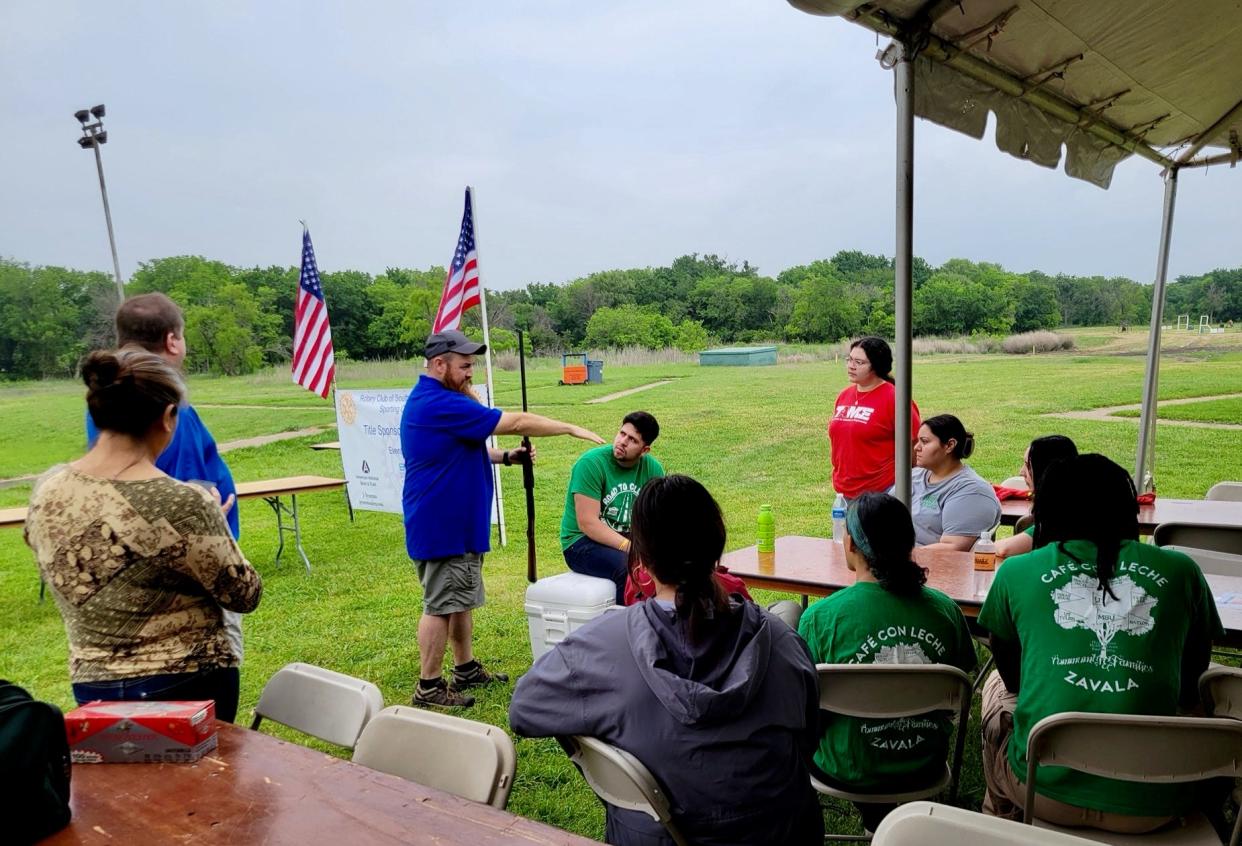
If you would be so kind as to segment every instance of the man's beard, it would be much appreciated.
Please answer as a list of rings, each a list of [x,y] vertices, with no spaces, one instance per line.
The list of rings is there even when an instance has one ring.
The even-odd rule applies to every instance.
[[[445,384],[449,389],[457,392],[469,397],[478,402],[478,396],[472,391],[472,378],[467,378],[459,382],[455,382],[449,378],[446,378]]]

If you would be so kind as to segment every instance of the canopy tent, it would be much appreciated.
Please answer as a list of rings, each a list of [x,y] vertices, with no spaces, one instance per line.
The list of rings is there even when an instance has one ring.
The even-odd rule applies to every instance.
[[[911,388],[911,288],[913,181],[913,117],[917,115],[977,138],[983,137],[989,111],[996,116],[996,145],[1005,152],[1047,167],[1057,167],[1065,149],[1065,173],[1107,189],[1117,163],[1135,154],[1161,166],[1165,187],[1134,479],[1141,490],[1153,485],[1155,417],[1161,330],[1177,177],[1180,169],[1224,163],[1235,166],[1242,151],[1242,5],[1234,0],[1018,0],[787,0],[792,6],[810,14],[842,17],[893,39],[877,56],[884,67],[894,69],[897,113],[897,222],[895,270],[897,494],[909,502],[909,415]]]

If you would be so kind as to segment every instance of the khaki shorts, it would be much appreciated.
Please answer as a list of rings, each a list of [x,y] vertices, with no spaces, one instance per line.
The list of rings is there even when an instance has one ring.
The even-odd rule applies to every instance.
[[[1018,698],[1007,690],[998,672],[992,670],[983,687],[981,712],[983,740],[982,749],[983,771],[987,787],[982,809],[985,814],[1022,821],[1026,786],[1015,774],[1008,760],[1007,750],[1013,731],[1013,715]],[[1134,816],[1077,807],[1036,793],[1035,816],[1057,826],[1094,828],[1110,832],[1139,834],[1152,831],[1170,822],[1172,817]]]
[[[415,560],[414,564],[424,593],[424,613],[430,616],[445,616],[483,606],[485,597],[481,570],[483,558],[481,554],[467,553],[459,556],[429,560]]]

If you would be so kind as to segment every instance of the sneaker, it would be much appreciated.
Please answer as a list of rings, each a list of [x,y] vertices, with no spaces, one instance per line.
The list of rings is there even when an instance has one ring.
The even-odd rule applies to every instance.
[[[465,666],[469,668],[464,671],[454,668],[451,689],[456,690],[462,690],[467,688],[485,685],[495,682],[509,682],[509,675],[498,672],[489,673],[479,661],[475,660]]]
[[[420,707],[471,707],[475,701],[473,696],[462,694],[446,684],[442,678],[438,678],[433,686],[426,689],[421,682],[416,685],[416,689],[412,699],[412,705]]]

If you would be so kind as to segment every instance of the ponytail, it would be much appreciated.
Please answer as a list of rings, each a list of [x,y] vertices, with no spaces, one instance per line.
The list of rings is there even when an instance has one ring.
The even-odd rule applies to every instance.
[[[854,501],[847,512],[847,530],[855,546],[866,561],[871,573],[885,590],[898,595],[916,594],[927,581],[927,570],[913,561],[911,555],[915,542],[915,533],[910,513],[902,502],[887,494],[866,493]]]
[[[678,617],[686,621],[689,639],[693,643],[700,643],[731,613],[732,605],[714,577],[716,566],[723,552],[726,536],[722,514],[717,503],[700,483],[683,474],[648,480],[638,495],[632,512],[631,567],[641,562],[662,584],[676,587],[675,607]]]

